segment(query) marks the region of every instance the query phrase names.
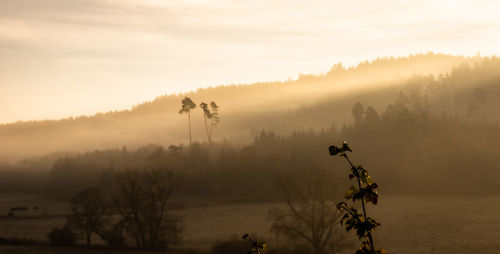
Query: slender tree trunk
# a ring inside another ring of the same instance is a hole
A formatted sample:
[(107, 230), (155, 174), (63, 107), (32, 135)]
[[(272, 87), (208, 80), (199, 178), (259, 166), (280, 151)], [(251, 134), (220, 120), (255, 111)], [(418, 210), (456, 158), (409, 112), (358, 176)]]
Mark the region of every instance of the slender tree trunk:
[(139, 220), (138, 216), (135, 215), (136, 223), (137, 227), (138, 225), (139, 236), (138, 241), (139, 239), (139, 243), (138, 245), (143, 248), (146, 247), (146, 237), (145, 232), (141, 223)]
[(208, 128), (207, 120), (206, 115), (204, 115), (204, 119), (205, 123), (206, 131), (209, 144), (210, 146), (211, 144), (211, 139)]
[(146, 240), (145, 231), (143, 230), (143, 226), (139, 216), (139, 210), (137, 206), (132, 202), (131, 201), (132, 207), (132, 213), (133, 217), (138, 229), (138, 235), (140, 236), (136, 237), (136, 239), (137, 242), (139, 247), (145, 247)]
[(86, 234), (87, 246), (90, 246), (91, 244), (91, 233), (92, 231), (89, 224), (87, 224)]
[(214, 124), (213, 121), (214, 121), (212, 117), (211, 121), (210, 134), (210, 141), (212, 136)]
[(192, 145), (192, 139), (191, 124), (190, 115), (190, 111), (186, 112), (188, 113), (189, 129), (189, 135), (190, 141), (190, 145)]
[(150, 211), (149, 218), (149, 244), (148, 242), (149, 248), (154, 248), (154, 243), (155, 237), (153, 233), (154, 223), (155, 223), (154, 218), (155, 203), (154, 192), (154, 184), (151, 184), (151, 201), (151, 207), (149, 207)]

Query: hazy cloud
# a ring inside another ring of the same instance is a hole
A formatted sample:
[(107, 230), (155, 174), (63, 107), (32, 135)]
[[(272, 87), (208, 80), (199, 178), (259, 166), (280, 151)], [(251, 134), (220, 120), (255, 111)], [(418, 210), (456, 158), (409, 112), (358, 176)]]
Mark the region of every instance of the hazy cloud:
[[(49, 87), (51, 91), (61, 91), (69, 98), (82, 95), (67, 89), (90, 83), (105, 87), (110, 91), (120, 86), (129, 87), (117, 98), (105, 104), (111, 108), (96, 107), (85, 111), (86, 105), (80, 105), (74, 114), (125, 107), (162, 93), (191, 90), (200, 86), (277, 79), (283, 80), (303, 72), (319, 72), (328, 70), (331, 64), (341, 61), (348, 64), (385, 55), (395, 56), (432, 50), (447, 53), (471, 55), (479, 51), (488, 54), (497, 54), (500, 41), (500, 3), (493, 1), (362, 1), (300, 0), (278, 1), (256, 0), (252, 1), (164, 0), (1, 0), (0, 6), (0, 101), (6, 97), (3, 86), (14, 86), (29, 92), (26, 88), (37, 86)], [(29, 110), (6, 119), (0, 110), (0, 121), (36, 118), (36, 114), (30, 114)], [(39, 94), (31, 94), (34, 103), (42, 104)], [(43, 99), (57, 97), (57, 93), (47, 93)], [(134, 100), (124, 92), (135, 94)], [(54, 110), (54, 117), (61, 115)]]

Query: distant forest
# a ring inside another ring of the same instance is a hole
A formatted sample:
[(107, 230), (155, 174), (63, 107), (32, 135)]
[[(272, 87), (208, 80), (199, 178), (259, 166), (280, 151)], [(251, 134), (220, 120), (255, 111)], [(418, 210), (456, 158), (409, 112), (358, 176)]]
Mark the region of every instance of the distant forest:
[[(334, 123), (338, 126), (352, 122), (350, 110), (357, 101), (372, 106), (379, 112), (383, 112), (389, 103), (403, 90), (410, 98), (415, 93), (427, 93), (429, 101), (434, 103), (432, 110), (439, 111), (443, 110), (450, 115), (463, 117), (464, 109), (470, 102), (467, 90), (494, 80), (498, 72), (498, 59), (479, 57), (461, 57), (439, 54), (428, 53), (397, 58), (381, 58), (347, 68), (337, 63), (326, 73), (314, 75), (300, 75), (298, 79), (289, 81), (223, 86), (200, 89), (194, 92), (182, 94), (161, 96), (153, 101), (134, 106), (131, 110), (102, 113), (59, 120), (51, 120), (22, 122), (0, 125), (0, 161), (14, 162), (24, 158), (46, 155), (50, 153), (75, 153), (126, 146), (134, 150), (147, 144), (152, 143), (167, 146), (171, 144), (187, 144), (189, 140), (186, 127), (187, 119), (178, 113), (181, 99), (187, 96), (191, 98), (198, 104), (203, 101), (216, 101), (220, 107), (221, 122), (214, 134), (214, 139), (220, 142), (226, 140), (239, 145), (246, 145), (263, 129), (280, 134), (286, 134), (299, 130), (328, 128)], [(196, 109), (193, 113), (193, 141), (207, 142), (203, 127), (203, 113)], [(421, 86), (431, 89), (440, 91), (418, 90)], [(491, 110), (491, 102), (482, 110)], [(435, 101), (448, 100), (439, 106)]]
[[(187, 145), (158, 143), (132, 148), (118, 145), (111, 149), (101, 149), (90, 152), (57, 153), (25, 159), (18, 163), (7, 163), (0, 165), (0, 191), (39, 193), (58, 198), (67, 198), (88, 187), (96, 187), (111, 191), (115, 174), (126, 169), (166, 168), (175, 173), (182, 182), (176, 198), (202, 199), (206, 202), (247, 202), (279, 200), (273, 182), (281, 175), (317, 168), (333, 171), (339, 184), (345, 175), (345, 166), (342, 161), (332, 159), (328, 154), (328, 146), (346, 140), (356, 149), (352, 156), (355, 161), (359, 161), (377, 177), (382, 193), (422, 194), (469, 194), (500, 193), (500, 186), (496, 181), (500, 176), (500, 158), (497, 147), (500, 142), (500, 117), (496, 112), (500, 105), (500, 58), (482, 58), (474, 64), (463, 64), (453, 68), (449, 74), (434, 75), (414, 75), (397, 85), (378, 90), (360, 91), (335, 100), (319, 100), (313, 104), (279, 112), (264, 107), (260, 118), (249, 113), (239, 118), (241, 130), (254, 137), (244, 142), (229, 138), (220, 129), (213, 144), (202, 141)], [(68, 128), (89, 128), (89, 134), (95, 126), (106, 126), (111, 133), (113, 128), (126, 129), (118, 124), (128, 115), (136, 115), (146, 119), (149, 113), (166, 108), (177, 114), (181, 99), (180, 95), (160, 98), (153, 102), (136, 107), (131, 111), (98, 115), (93, 117), (41, 122), (17, 123), (0, 127), (2, 136), (18, 137), (51, 133), (56, 136)], [(256, 86), (231, 87), (202, 90), (198, 93), (224, 92), (241, 89), (258, 90)], [(187, 140), (187, 123), (183, 116), (178, 116), (180, 135)], [(235, 129), (238, 124), (229, 118), (239, 114), (221, 114), (221, 123), (230, 122)], [(349, 73), (358, 71), (339, 67), (331, 72)], [(222, 113), (230, 107), (229, 103), (219, 102)], [(337, 114), (348, 116), (349, 120), (337, 120)], [(172, 135), (160, 129), (154, 135)], [(327, 79), (330, 74), (310, 79)], [(261, 86), (279, 87), (280, 83)], [(379, 60), (384, 63), (399, 60)]]

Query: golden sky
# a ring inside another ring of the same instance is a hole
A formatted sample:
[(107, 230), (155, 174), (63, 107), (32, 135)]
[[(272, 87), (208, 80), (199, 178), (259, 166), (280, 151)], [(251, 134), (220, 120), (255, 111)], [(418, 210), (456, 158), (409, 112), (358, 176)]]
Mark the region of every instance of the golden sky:
[(162, 94), (193, 90), (199, 87), (236, 83), (293, 79), (300, 73), (314, 73), (325, 72), (335, 63), (341, 62), (348, 66), (380, 56), (399, 56), (430, 51), (463, 55), (500, 55), (500, 1), (399, 1), (391, 0), (369, 1), (335, 1), (331, 0), (283, 1), (244, 0), (240, 1), (176, 0), (0, 0), (0, 123), (20, 120), (56, 118), (127, 108)]

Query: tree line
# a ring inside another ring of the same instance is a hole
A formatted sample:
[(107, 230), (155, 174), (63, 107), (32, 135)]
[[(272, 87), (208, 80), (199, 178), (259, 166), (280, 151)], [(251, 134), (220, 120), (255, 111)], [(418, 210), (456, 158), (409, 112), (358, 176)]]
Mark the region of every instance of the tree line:
[[(252, 131), (264, 129), (281, 133), (308, 128), (327, 128), (334, 120), (338, 125), (350, 121), (350, 108), (357, 101), (371, 105), (381, 112), (394, 97), (400, 89), (406, 90), (408, 85), (406, 81), (414, 73), (422, 73), (410, 82), (424, 84), (447, 83), (460, 83), (463, 79), (471, 86), (497, 74), (499, 59), (484, 57), (460, 57), (428, 53), (399, 58), (382, 58), (353, 67), (347, 68), (337, 63), (328, 73), (313, 75), (304, 75), (296, 80), (204, 88), (192, 93), (161, 96), (154, 100), (133, 107), (129, 110), (100, 113), (93, 116), (72, 117), (60, 120), (21, 122), (4, 125), (0, 125), (0, 136), (3, 141), (0, 145), (0, 160), (10, 161), (56, 151), (87, 151), (92, 149), (124, 146), (134, 147), (154, 141), (161, 144), (189, 143), (188, 138), (185, 134), (185, 122), (180, 120), (178, 114), (178, 104), (185, 96), (202, 101), (213, 100), (224, 107), (225, 124), (217, 129), (218, 136), (230, 138), (237, 136), (242, 143), (248, 143), (256, 133)], [(193, 135), (204, 135), (203, 116), (192, 113)], [(466, 78), (448, 79), (447, 74), (452, 75), (451, 68), (463, 62), (471, 68), (478, 69), (474, 73), (459, 67), (453, 76)], [(492, 108), (489, 89), (484, 89), (488, 96), (485, 108)], [(349, 93), (344, 93), (343, 88), (352, 87), (360, 87)], [(490, 61), (490, 64), (478, 64), (477, 68), (473, 64)], [(451, 86), (443, 90), (453, 91), (455, 86)], [(444, 73), (442, 79), (438, 73)], [(490, 65), (496, 68), (485, 68)], [(323, 117), (329, 115), (336, 117)]]
[[(438, 114), (421, 102), (423, 98), (409, 96), (402, 92), (381, 114), (373, 107), (357, 103), (352, 108), (353, 123), (316, 130), (312, 129), (283, 134), (262, 130), (248, 145), (238, 145), (227, 142), (215, 142), (211, 144), (194, 142), (189, 146), (176, 145), (167, 148), (159, 145), (148, 145), (136, 150), (120, 149), (98, 150), (82, 154), (60, 158), (49, 166), (35, 161), (20, 166), (4, 165), (0, 180), (2, 189), (44, 193), (55, 196), (71, 196), (83, 188), (101, 186), (106, 189), (116, 173), (129, 168), (139, 167), (148, 168), (168, 168), (182, 179), (181, 195), (209, 194), (215, 198), (222, 198), (221, 194), (230, 193), (247, 200), (257, 200), (265, 193), (265, 199), (274, 200), (276, 196), (273, 179), (281, 174), (306, 170), (311, 167), (330, 168), (332, 162), (323, 157), (324, 151), (320, 148), (348, 139), (353, 146), (359, 147), (357, 154), (380, 180), (387, 192), (410, 193), (438, 191), (452, 193), (465, 192), (469, 193), (496, 192), (500, 191), (493, 179), (499, 175), (496, 145), (500, 140), (500, 126), (496, 123), (484, 120), (476, 120), (483, 111), (477, 111), (464, 119), (445, 113)], [(468, 188), (456, 189), (452, 183), (461, 184)], [(443, 183), (449, 187), (443, 190)], [(45, 166), (47, 170), (37, 170)]]

